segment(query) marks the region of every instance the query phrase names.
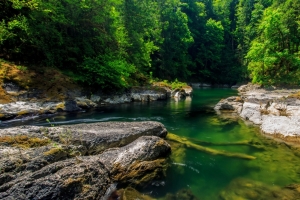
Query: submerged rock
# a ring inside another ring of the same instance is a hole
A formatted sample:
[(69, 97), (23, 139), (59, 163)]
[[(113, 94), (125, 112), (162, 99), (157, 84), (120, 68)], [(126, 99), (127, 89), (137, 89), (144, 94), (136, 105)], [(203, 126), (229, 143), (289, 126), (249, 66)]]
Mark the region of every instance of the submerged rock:
[(180, 190), (174, 194), (167, 194), (165, 198), (167, 200), (199, 200), (192, 192), (191, 190), (187, 189), (184, 189)]
[(295, 200), (300, 199), (300, 185), (295, 185), (297, 184), (287, 186), (287, 187), (282, 188), (277, 186), (272, 186), (256, 181), (240, 178), (239, 178), (232, 181), (227, 188), (220, 193), (220, 199), (225, 200), (239, 199), (256, 200), (264, 200), (268, 199), (277, 200), (284, 200), (282, 199), (291, 200)]

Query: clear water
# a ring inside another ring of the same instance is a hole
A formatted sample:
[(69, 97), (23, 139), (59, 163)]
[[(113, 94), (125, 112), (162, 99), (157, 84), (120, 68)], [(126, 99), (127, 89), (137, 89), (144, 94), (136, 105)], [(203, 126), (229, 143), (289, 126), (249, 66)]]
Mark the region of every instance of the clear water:
[[(279, 143), (264, 137), (260, 134), (258, 127), (248, 125), (243, 121), (239, 119), (228, 119), (220, 117), (213, 111), (213, 107), (221, 98), (236, 95), (236, 91), (229, 89), (194, 89), (193, 99), (189, 98), (177, 101), (173, 100), (147, 103), (134, 103), (110, 106), (97, 111), (48, 117), (54, 125), (65, 124), (85, 123), (104, 121), (136, 121), (153, 120), (161, 122), (165, 125), (169, 132), (182, 136), (190, 138), (194, 141), (201, 140), (211, 142), (233, 142), (254, 140), (263, 149), (247, 145), (212, 145), (208, 147), (222, 151), (237, 152), (255, 156), (256, 160), (248, 160), (212, 155), (189, 148), (173, 146), (170, 164), (164, 186), (157, 187), (155, 186), (144, 189), (143, 193), (148, 194), (155, 198), (164, 199), (166, 194), (170, 193), (174, 194), (183, 189), (189, 189), (198, 199), (211, 200), (218, 199), (221, 191), (235, 190), (236, 189), (228, 186), (231, 182), (240, 178), (261, 183), (267, 186), (284, 186), (294, 183), (300, 183), (300, 159), (294, 149), (282, 143)], [(43, 119), (33, 121), (19, 122), (16, 124), (7, 124), (10, 126), (19, 124), (50, 125)]]

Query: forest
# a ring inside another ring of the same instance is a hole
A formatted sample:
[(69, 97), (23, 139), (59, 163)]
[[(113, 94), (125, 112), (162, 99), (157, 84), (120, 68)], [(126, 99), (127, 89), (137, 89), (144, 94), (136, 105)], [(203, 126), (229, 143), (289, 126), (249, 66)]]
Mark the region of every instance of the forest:
[(108, 85), (118, 88), (128, 87), (134, 84), (141, 84), (150, 79), (168, 80), (172, 81), (177, 80), (189, 82), (204, 82), (214, 84), (234, 84), (239, 82), (248, 81), (265, 85), (300, 85), (300, 0), (0, 0), (0, 58), (27, 66), (40, 66), (55, 67), (79, 83), (97, 86), (104, 88)]

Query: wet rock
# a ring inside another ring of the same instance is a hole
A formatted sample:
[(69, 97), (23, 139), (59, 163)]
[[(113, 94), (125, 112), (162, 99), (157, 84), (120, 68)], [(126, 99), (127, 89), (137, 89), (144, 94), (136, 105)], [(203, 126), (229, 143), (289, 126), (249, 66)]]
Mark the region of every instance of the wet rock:
[(121, 191), (118, 191), (119, 195), (120, 196), (122, 200), (136, 200), (134, 199), (143, 200), (154, 200), (154, 199), (147, 195), (143, 194), (139, 192), (135, 189), (131, 187), (128, 187)]
[(167, 200), (199, 200), (192, 192), (191, 190), (187, 189), (184, 189), (180, 190), (174, 194), (167, 194), (165, 198)]
[(289, 200), (294, 200), (299, 199), (300, 193), (300, 186), (296, 184), (295, 185), (291, 185), (283, 188), (276, 186), (267, 185), (263, 183), (256, 181), (251, 180), (247, 179), (239, 178), (232, 181), (227, 188), (220, 193), (220, 199), (225, 200), (239, 199), (256, 200), (264, 200), (269, 199), (276, 200), (280, 200), (284, 199)]

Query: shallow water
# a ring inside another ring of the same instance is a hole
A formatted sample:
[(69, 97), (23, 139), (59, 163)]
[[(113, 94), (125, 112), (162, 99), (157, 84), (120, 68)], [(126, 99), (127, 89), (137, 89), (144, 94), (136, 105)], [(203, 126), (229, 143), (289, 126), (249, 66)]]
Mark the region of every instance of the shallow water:
[[(189, 189), (194, 195), (200, 199), (209, 200), (219, 199), (221, 192), (238, 189), (236, 188), (227, 186), (237, 180), (246, 180), (246, 182), (263, 184), (267, 187), (278, 186), (282, 187), (294, 183), (300, 183), (300, 159), (291, 147), (264, 137), (260, 133), (258, 127), (250, 125), (239, 119), (227, 119), (217, 115), (213, 110), (213, 106), (221, 99), (229, 96), (236, 95), (236, 91), (229, 89), (194, 89), (193, 98), (178, 101), (172, 100), (147, 103), (134, 103), (111, 106), (97, 111), (57, 116), (49, 116), (48, 119), (56, 126), (63, 124), (87, 123), (103, 121), (136, 121), (153, 120), (162, 122), (170, 132), (180, 136), (188, 137), (194, 142), (200, 140), (215, 143), (220, 142), (224, 143), (228, 142), (251, 141), (254, 146), (248, 145), (209, 145), (208, 147), (222, 151), (237, 152), (255, 156), (256, 160), (249, 160), (212, 155), (192, 149), (181, 146), (173, 146), (170, 162), (170, 167), (167, 172), (167, 176), (165, 180), (159, 180), (164, 184), (154, 184), (142, 190), (143, 193), (148, 194), (155, 198), (164, 199), (166, 194), (170, 193), (174, 194), (183, 189)], [(33, 120), (24, 122), (20, 121), (8, 124), (8, 126), (24, 124), (41, 125), (46, 126), (50, 124), (44, 119)]]

